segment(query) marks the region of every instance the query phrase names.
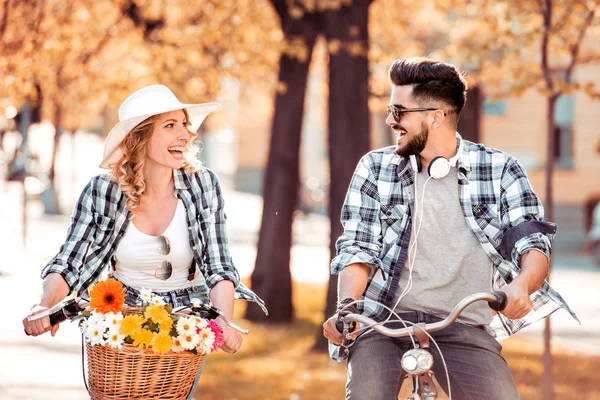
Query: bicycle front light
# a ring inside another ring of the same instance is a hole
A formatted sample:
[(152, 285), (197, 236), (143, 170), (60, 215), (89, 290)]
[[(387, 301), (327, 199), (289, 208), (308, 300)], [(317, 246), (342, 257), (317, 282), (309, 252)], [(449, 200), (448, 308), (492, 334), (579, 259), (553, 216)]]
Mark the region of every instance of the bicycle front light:
[(430, 370), (433, 365), (433, 358), (432, 354), (428, 351), (420, 348), (411, 349), (404, 353), (401, 362), (402, 367), (407, 373), (412, 374), (421, 374), (426, 372)]
[(404, 370), (408, 373), (414, 373), (417, 367), (418, 361), (417, 363), (417, 358), (413, 355), (407, 352), (402, 358), (401, 363)]
[(430, 353), (426, 351), (425, 353), (421, 354), (417, 357), (417, 364), (419, 368), (425, 371), (427, 371), (431, 369), (433, 365), (433, 357)]

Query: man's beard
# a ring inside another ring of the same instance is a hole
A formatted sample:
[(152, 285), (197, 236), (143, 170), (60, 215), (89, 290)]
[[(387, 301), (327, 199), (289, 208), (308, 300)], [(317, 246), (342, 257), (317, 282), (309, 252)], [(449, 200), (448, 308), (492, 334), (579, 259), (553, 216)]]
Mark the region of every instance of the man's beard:
[[(408, 157), (411, 155), (419, 155), (424, 149), (428, 139), (429, 130), (425, 123), (421, 123), (421, 130), (419, 134), (412, 137), (408, 141), (408, 142), (401, 147), (397, 145), (394, 151), (394, 153), (403, 157)], [(399, 127), (394, 126), (393, 129), (399, 129)], [(403, 139), (406, 140), (407, 138)]]

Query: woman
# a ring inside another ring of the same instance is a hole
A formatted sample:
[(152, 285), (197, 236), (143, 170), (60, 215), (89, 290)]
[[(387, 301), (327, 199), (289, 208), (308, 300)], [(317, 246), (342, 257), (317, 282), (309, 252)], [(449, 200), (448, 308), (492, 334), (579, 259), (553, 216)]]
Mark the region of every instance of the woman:
[[(120, 121), (110, 132), (105, 142), (103, 160), (100, 167), (110, 169), (109, 174), (94, 177), (84, 189), (76, 205), (66, 240), (58, 253), (42, 271), (43, 291), (41, 301), (32, 308), (31, 315), (47, 310), (73, 291), (84, 293), (108, 269), (111, 276), (124, 284), (129, 306), (140, 303), (140, 288), (150, 289), (174, 306), (189, 305), (192, 299), (209, 300), (228, 317), (232, 318), (234, 297), (257, 302), (266, 313), (263, 301), (242, 284), (230, 257), (225, 229), (224, 203), (218, 179), (212, 171), (197, 166), (188, 156), (194, 156), (192, 142), (197, 137), (195, 133), (207, 115), (222, 108), (218, 103), (182, 104), (166, 86), (154, 85), (136, 91), (124, 101), (119, 110)], [(22, 320), (27, 335), (37, 336), (49, 331), (54, 337), (59, 325), (50, 326), (49, 317), (36, 320)], [(223, 351), (234, 353), (240, 348), (242, 337), (222, 324), (224, 331)]]

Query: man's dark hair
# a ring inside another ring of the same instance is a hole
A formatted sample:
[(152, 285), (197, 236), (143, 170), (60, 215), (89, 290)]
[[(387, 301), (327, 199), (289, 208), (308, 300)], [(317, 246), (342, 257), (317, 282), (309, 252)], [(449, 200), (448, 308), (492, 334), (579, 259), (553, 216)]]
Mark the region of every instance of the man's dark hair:
[(424, 57), (412, 57), (414, 58), (400, 59), (394, 61), (389, 70), (389, 77), (392, 84), (396, 86), (414, 85), (412, 97), (423, 106), (432, 106), (427, 102), (436, 101), (441, 101), (452, 108), (446, 111), (455, 113), (457, 121), (466, 101), (467, 84), (463, 75), (454, 65), (440, 61)]

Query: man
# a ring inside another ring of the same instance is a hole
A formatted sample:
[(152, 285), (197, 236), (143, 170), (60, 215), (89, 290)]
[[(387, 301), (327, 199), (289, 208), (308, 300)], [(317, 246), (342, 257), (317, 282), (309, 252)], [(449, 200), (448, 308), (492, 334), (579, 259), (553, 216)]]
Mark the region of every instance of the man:
[[(452, 396), (456, 399), (517, 399), (518, 395), (507, 364), (500, 354), (501, 347), (495, 338), (504, 337), (562, 307), (576, 317), (561, 298), (545, 281), (556, 225), (543, 221), (543, 207), (533, 191), (521, 165), (508, 154), (463, 140), (456, 131), (458, 120), (465, 103), (467, 86), (463, 76), (453, 65), (426, 58), (395, 60), (388, 73), (393, 87), (386, 122), (397, 135), (397, 146), (373, 151), (363, 157), (356, 168), (342, 211), (343, 234), (337, 241), (338, 254), (332, 262), (332, 274), (339, 274), (338, 304), (343, 305), (360, 298), (357, 311), (382, 322), (390, 315), (383, 306), (391, 307), (405, 320), (413, 322), (433, 322), (445, 317), (458, 302), (469, 294), (501, 288), (507, 294), (507, 307), (495, 317), (483, 301), (469, 306), (449, 328), (433, 334), (448, 367)], [(349, 350), (346, 399), (396, 399), (404, 378), (400, 362), (402, 354), (411, 346), (408, 338), (389, 338), (373, 331), (358, 337)], [(324, 336), (338, 346), (343, 339), (335, 326), (337, 314), (324, 323)], [(437, 349), (432, 345), (435, 360), (434, 371), (441, 386), (447, 394), (447, 376)]]

